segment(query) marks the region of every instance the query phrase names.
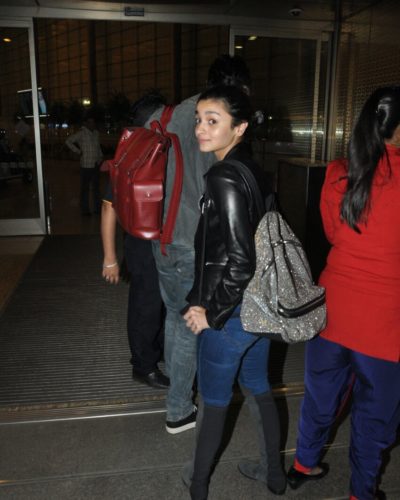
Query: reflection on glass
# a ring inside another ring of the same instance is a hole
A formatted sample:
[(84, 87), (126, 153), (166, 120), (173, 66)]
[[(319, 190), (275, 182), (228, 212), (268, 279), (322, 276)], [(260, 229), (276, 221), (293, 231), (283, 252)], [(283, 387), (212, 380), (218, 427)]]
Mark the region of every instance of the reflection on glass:
[[(0, 105), (0, 219), (30, 219), (39, 217), (39, 206), (33, 119), (28, 30), (24, 28), (12, 28), (0, 27), (0, 68), (0, 90), (1, 94)], [(39, 95), (40, 110), (43, 116), (47, 112), (44, 93), (41, 88)], [(3, 43), (4, 38), (10, 38), (10, 43)], [(23, 92), (15, 90), (20, 88)]]
[[(19, 90), (17, 91), (19, 103), (19, 108), (21, 112), (25, 118), (33, 118), (32, 89), (25, 89), (23, 90)], [(44, 96), (44, 92), (42, 88), (38, 88), (38, 98), (39, 114), (41, 118), (47, 116), (47, 104)]]
[[(265, 119), (262, 125), (257, 128), (255, 135), (254, 148), (265, 167), (273, 170), (274, 158), (279, 155), (306, 158), (311, 157), (314, 96), (314, 88), (317, 42), (313, 40), (239, 36), (235, 40), (235, 45), (242, 48), (235, 52), (242, 56), (249, 66), (253, 82), (252, 89), (253, 103), (255, 108), (263, 111)], [(318, 120), (317, 140), (319, 149), (322, 142), (323, 115)], [(320, 92), (323, 96), (324, 76), (323, 69), (320, 74), (323, 75)], [(321, 61), (321, 69), (325, 63)]]

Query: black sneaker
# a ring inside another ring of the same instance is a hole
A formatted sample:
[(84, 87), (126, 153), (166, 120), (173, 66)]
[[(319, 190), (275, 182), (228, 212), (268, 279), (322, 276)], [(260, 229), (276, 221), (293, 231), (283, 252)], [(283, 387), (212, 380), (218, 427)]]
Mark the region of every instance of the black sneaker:
[(188, 416), (178, 421), (166, 421), (166, 429), (168, 433), (173, 434), (177, 434), (185, 431), (195, 427), (196, 425), (197, 409), (196, 406), (192, 413)]

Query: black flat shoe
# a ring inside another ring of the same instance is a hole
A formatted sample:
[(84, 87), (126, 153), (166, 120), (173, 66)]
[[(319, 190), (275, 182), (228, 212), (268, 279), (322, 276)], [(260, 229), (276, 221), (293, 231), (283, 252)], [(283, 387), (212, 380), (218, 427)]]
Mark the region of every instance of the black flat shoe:
[(268, 490), (274, 494), (279, 496), (284, 494), (286, 490), (286, 484), (283, 488), (277, 489), (267, 484), (267, 486)]
[(132, 372), (132, 376), (133, 380), (146, 384), (152, 388), (163, 389), (167, 389), (170, 383), (168, 377), (164, 375), (161, 371), (157, 369), (145, 375), (137, 372), (133, 368)]
[(298, 488), (303, 484), (308, 481), (313, 481), (321, 479), (328, 473), (329, 469), (329, 465), (326, 463), (322, 463), (318, 465), (321, 469), (321, 472), (317, 474), (308, 474), (298, 471), (292, 466), (289, 470), (287, 474), (287, 478), (289, 486), (294, 490)]
[(377, 490), (375, 494), (375, 499), (378, 500), (386, 500), (387, 498), (386, 493), (381, 490)]

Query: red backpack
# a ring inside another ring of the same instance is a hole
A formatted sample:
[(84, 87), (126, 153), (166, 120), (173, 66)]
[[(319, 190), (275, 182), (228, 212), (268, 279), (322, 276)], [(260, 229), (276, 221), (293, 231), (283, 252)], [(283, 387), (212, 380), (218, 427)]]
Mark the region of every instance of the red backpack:
[[(183, 180), (183, 159), (178, 136), (172, 133), (167, 132), (166, 127), (170, 120), (174, 107), (166, 106), (159, 121), (152, 121), (149, 129), (142, 127), (125, 128), (119, 141), (114, 159), (110, 160), (108, 164), (113, 196), (113, 205), (120, 223), (126, 232), (141, 239), (160, 240), (162, 253), (165, 254), (165, 245), (171, 243), (180, 200)], [(172, 143), (175, 153), (175, 177), (167, 214), (163, 225), (163, 213), (165, 189), (164, 189), (169, 149)]]

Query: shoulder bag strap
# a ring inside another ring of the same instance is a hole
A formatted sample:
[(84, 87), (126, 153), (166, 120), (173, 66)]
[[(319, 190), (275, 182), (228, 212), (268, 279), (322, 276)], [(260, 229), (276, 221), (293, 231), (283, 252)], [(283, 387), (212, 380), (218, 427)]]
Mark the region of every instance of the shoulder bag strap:
[(246, 184), (248, 191), (253, 195), (256, 208), (258, 214), (260, 220), (265, 212), (265, 205), (260, 189), (256, 180), (253, 174), (249, 168), (243, 163), (237, 160), (231, 159), (227, 159), (229, 160), (224, 160), (224, 162), (234, 166), (238, 170)]

